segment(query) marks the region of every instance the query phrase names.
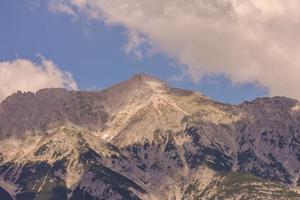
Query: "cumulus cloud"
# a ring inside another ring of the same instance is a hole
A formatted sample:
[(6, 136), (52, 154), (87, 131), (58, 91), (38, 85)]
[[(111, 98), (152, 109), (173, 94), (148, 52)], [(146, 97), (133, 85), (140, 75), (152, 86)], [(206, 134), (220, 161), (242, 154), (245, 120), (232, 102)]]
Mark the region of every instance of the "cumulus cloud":
[(141, 57), (141, 45), (147, 41), (149, 50), (166, 54), (172, 57), (185, 66), (184, 71), (195, 81), (208, 77), (222, 75), (230, 79), (234, 84), (255, 83), (269, 90), (270, 95), (284, 95), (300, 99), (300, 36), (300, 4), (294, 0), (186, 0), (57, 0), (76, 13), (89, 18), (103, 20), (109, 25), (122, 25), (128, 30), (128, 42), (126, 50)]
[(18, 91), (30, 91), (34, 92), (38, 90), (43, 88), (56, 87), (61, 87), (74, 90), (77, 90), (77, 83), (73, 80), (72, 75), (68, 72), (61, 71), (52, 61), (41, 58), (41, 63), (33, 63), (32, 61), (24, 59), (17, 59), (12, 61), (8, 61), (0, 62), (0, 101), (6, 97)]

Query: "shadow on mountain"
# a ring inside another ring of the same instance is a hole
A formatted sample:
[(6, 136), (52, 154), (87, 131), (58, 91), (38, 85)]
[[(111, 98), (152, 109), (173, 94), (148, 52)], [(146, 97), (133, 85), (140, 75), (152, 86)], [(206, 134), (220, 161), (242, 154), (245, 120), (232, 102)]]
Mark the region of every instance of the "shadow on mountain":
[(0, 188), (0, 199), (3, 200), (13, 200), (12, 196), (5, 190), (1, 187)]

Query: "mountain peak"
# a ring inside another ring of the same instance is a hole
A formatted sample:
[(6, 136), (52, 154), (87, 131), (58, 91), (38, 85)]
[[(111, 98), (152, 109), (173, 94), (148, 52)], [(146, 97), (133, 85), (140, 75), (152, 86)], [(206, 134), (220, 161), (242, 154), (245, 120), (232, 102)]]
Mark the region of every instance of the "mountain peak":
[(129, 80), (136, 81), (141, 81), (146, 82), (144, 81), (148, 82), (146, 81), (152, 81), (159, 82), (163, 83), (163, 81), (157, 78), (147, 74), (139, 73), (141, 74), (136, 74), (132, 76)]
[(143, 98), (152, 94), (153, 94), (154, 91), (155, 93), (164, 91), (168, 88), (167, 84), (160, 80), (145, 74), (136, 74), (138, 75), (134, 75), (129, 79), (125, 81), (115, 84), (108, 88), (103, 91), (104, 92), (104, 96), (106, 97), (109, 104), (116, 105), (122, 104), (127, 101), (125, 100), (127, 99), (131, 99), (133, 98), (143, 100)]
[(163, 81), (159, 79), (149, 75), (145, 74), (134, 74), (129, 80), (124, 82), (125, 83), (130, 83), (130, 85), (134, 85), (137, 88), (141, 88), (148, 87), (154, 89), (158, 87), (162, 88), (163, 87), (167, 87), (167, 84)]

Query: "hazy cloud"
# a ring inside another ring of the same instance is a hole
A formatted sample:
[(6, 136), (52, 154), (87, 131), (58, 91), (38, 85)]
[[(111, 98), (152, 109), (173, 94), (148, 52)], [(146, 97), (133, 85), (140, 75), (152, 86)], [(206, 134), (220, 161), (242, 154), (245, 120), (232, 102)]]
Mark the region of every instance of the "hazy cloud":
[(33, 61), (22, 59), (18, 59), (11, 61), (6, 61), (0, 62), (0, 101), (6, 97), (18, 91), (30, 91), (34, 92), (38, 90), (43, 88), (56, 87), (63, 87), (68, 89), (77, 90), (77, 83), (73, 80), (72, 75), (68, 72), (61, 71), (52, 61), (41, 58), (41, 64), (31, 62)]
[(151, 51), (156, 51), (167, 54), (186, 66), (185, 71), (193, 80), (197, 81), (207, 76), (214, 76), (223, 75), (231, 80), (234, 84), (255, 83), (268, 89), (271, 95), (285, 95), (300, 99), (300, 27), (300, 4), (294, 0), (186, 0), (58, 0), (70, 9), (80, 15), (95, 19), (103, 20), (109, 25), (122, 25), (128, 30), (128, 43), (125, 50), (141, 57), (141, 44), (147, 42)]
[(64, 13), (70, 15), (76, 19), (78, 18), (76, 10), (73, 10), (75, 9), (71, 7), (67, 4), (63, 2), (65, 1), (56, 0), (52, 0), (49, 5), (49, 7), (50, 11), (55, 12)]

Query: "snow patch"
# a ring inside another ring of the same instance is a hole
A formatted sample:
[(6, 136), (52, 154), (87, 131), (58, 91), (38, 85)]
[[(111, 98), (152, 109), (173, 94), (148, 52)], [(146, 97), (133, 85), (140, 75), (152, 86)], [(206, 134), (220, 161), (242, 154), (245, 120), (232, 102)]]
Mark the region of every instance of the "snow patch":
[(300, 103), (297, 103), (292, 109), (292, 111), (296, 112), (300, 111)]

